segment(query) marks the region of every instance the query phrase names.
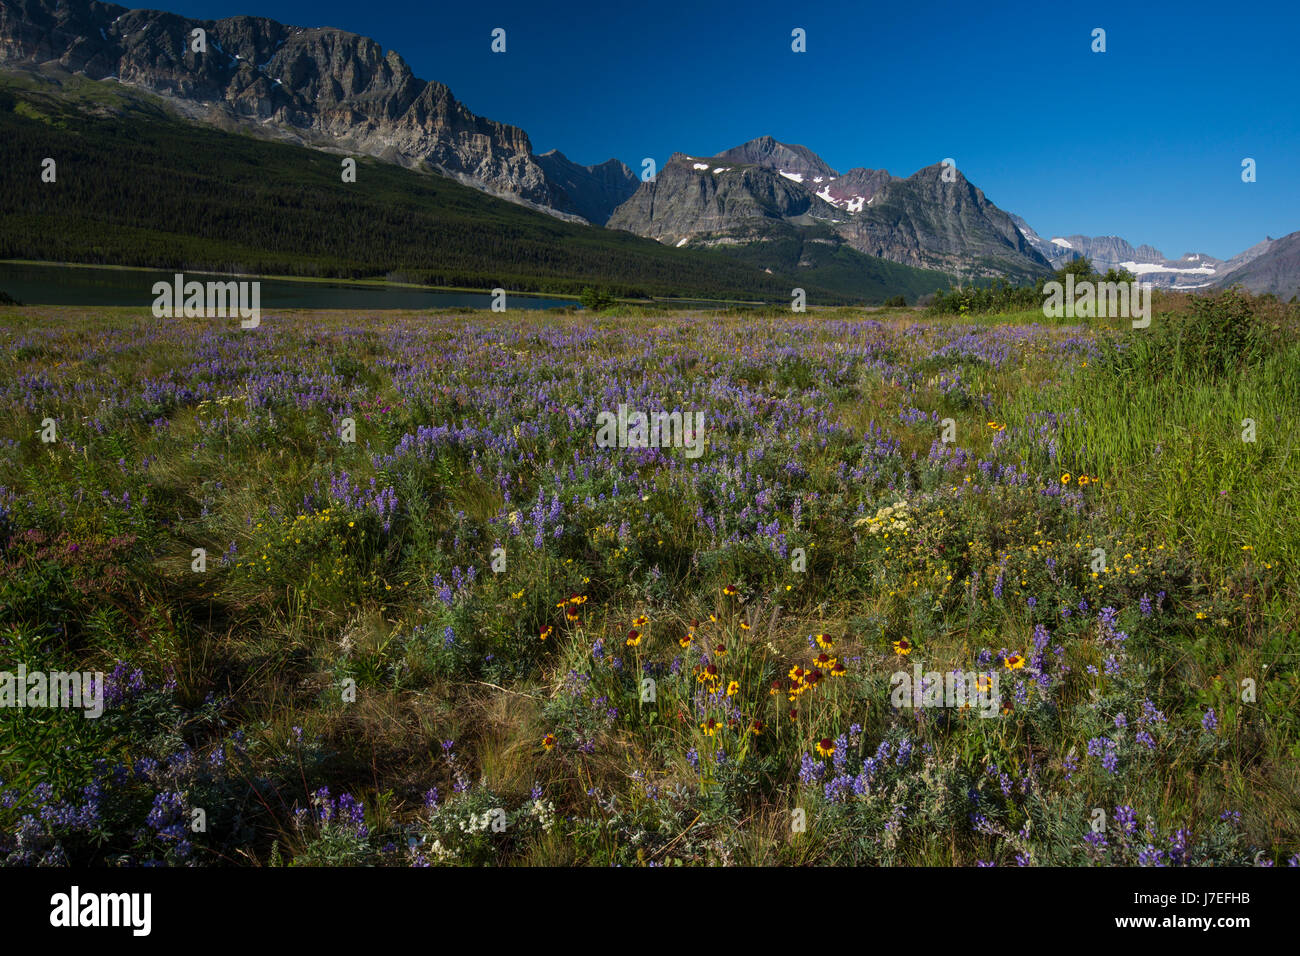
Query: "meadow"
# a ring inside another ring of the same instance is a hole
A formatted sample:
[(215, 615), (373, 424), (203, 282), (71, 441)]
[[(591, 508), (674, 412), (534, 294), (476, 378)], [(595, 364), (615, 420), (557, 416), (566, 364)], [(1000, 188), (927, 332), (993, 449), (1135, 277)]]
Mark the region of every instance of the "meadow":
[[(949, 319), (896, 310), (447, 314), (268, 313), (253, 331), (231, 320), (155, 319), (145, 310), (0, 306), (0, 669), (102, 671), (106, 712), (94, 720), (71, 708), (0, 708), (0, 859), (11, 865), (1295, 865), (1300, 859), (1299, 523), (1300, 311), (1230, 291), (1211, 298), (1161, 297), (1150, 329), (1115, 322), (1051, 323), (1031, 312)], [(703, 451), (598, 446), (597, 417), (618, 407), (704, 413)], [(952, 671), (998, 681), (992, 713), (923, 695)], [(897, 705), (898, 674), (922, 674), (922, 694)]]

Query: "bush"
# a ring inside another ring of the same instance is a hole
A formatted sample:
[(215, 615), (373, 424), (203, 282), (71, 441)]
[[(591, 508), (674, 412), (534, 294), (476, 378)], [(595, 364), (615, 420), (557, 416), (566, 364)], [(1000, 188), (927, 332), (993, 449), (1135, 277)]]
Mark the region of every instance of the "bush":
[(927, 310), (932, 315), (949, 314), (958, 315), (991, 313), (1028, 310), (1041, 306), (1042, 296), (1040, 290), (1029, 287), (1015, 287), (1003, 279), (990, 286), (975, 286), (951, 289), (947, 292), (938, 294)]
[(958, 315), (1003, 313), (1038, 309), (1043, 306), (1046, 284), (1052, 280), (1065, 285), (1068, 276), (1073, 275), (1076, 283), (1083, 281), (1125, 283), (1135, 281), (1136, 277), (1126, 270), (1112, 268), (1104, 275), (1097, 273), (1087, 257), (1079, 257), (1066, 263), (1050, 277), (1041, 277), (1033, 287), (1012, 285), (1007, 279), (1000, 279), (991, 284), (949, 289), (947, 293), (939, 293), (928, 306), (928, 312), (933, 315), (950, 314)]
[(590, 286), (583, 288), (580, 294), (580, 302), (583, 308), (592, 311), (600, 311), (612, 307), (617, 304), (617, 299), (610, 293), (602, 289), (597, 289)]
[(1260, 363), (1265, 354), (1269, 338), (1268, 327), (1256, 310), (1256, 302), (1235, 288), (1211, 296), (1197, 296), (1190, 299), (1190, 311), (1184, 315), (1161, 314), (1150, 329), (1132, 336), (1126, 349), (1114, 342), (1103, 356), (1103, 366), (1115, 372), (1155, 382), (1166, 375), (1185, 375), (1214, 380), (1237, 374)]

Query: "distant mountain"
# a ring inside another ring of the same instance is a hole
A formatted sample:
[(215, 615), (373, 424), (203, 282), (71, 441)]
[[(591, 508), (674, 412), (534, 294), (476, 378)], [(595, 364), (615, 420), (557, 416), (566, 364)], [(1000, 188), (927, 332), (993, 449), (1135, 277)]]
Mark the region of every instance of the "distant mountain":
[(1030, 245), (1011, 219), (954, 169), (952, 182), (943, 181), (944, 166), (935, 164), (903, 180), (882, 170), (854, 169), (842, 177), (806, 147), (786, 145), (765, 136), (706, 159), (675, 152), (653, 181), (644, 183), (610, 218), (608, 225), (677, 246), (732, 246), (788, 237), (790, 227), (821, 230), (854, 251), (908, 266), (970, 277), (1008, 275), (1020, 279), (1031, 279), (1049, 271), (1048, 261)]
[(604, 225), (614, 210), (635, 192), (641, 181), (622, 161), (611, 159), (598, 165), (584, 166), (573, 162), (556, 149), (536, 156), (552, 187), (552, 197), (558, 208), (574, 212), (593, 225)]
[(752, 300), (789, 303), (791, 287), (804, 285), (812, 303), (846, 304), (880, 300), (879, 282), (864, 274), (854, 284), (822, 283), (793, 269), (768, 272), (715, 251), (675, 249), (629, 234), (571, 222), (503, 200), (440, 175), (366, 157), (358, 159), (358, 184), (342, 183), (338, 157), (300, 145), (233, 133), (183, 119), (171, 101), (128, 87), (65, 74), (58, 77), (9, 76), (0, 71), (0, 139), (6, 164), (38, 170), (44, 156), (58, 157), (58, 186), (34, 176), (11, 176), (0, 191), (0, 258), (147, 267), (167, 270), (382, 279), (451, 287), (576, 294), (590, 284), (619, 295)]
[(1268, 239), (1247, 251), (1254, 254), (1229, 271), (1214, 284), (1220, 287), (1239, 285), (1256, 294), (1271, 293), (1286, 301), (1300, 294), (1300, 230), (1276, 240)]
[[(372, 156), (411, 167), (426, 166), (478, 189), (568, 219), (604, 220), (622, 193), (622, 164), (582, 167), (536, 156), (526, 133), (520, 128), (477, 116), (456, 99), (445, 85), (416, 78), (402, 57), (368, 38), (337, 29), (287, 26), (268, 19), (245, 16), (198, 21), (154, 10), (133, 10), (96, 0), (5, 0), (0, 5), (0, 66), (35, 69), (55, 67), (97, 80), (112, 80), (168, 98), (191, 118), (227, 128), (235, 126), (309, 146)], [(206, 52), (194, 52), (192, 36), (196, 27), (206, 31)]]
[(947, 286), (949, 277), (871, 258), (829, 239), (805, 233), (765, 245), (762, 263), (737, 248), (679, 249), (625, 232), (558, 220), (439, 175), (365, 157), (358, 162), (358, 185), (340, 182), (338, 157), (299, 145), (237, 134), (183, 119), (172, 102), (142, 91), (76, 76), (9, 76), (0, 71), (0, 134), (5, 160), (17, 168), (39, 169), (44, 156), (59, 156), (57, 188), (35, 176), (13, 177), (0, 192), (0, 258), (271, 275), (386, 279), (442, 286), (575, 294), (590, 284), (621, 296), (756, 301), (789, 305), (793, 288), (804, 288), (810, 305), (876, 304), (900, 293), (911, 299)]
[(1220, 283), (1238, 272), (1264, 284), (1285, 284), (1286, 250), (1249, 273), (1240, 271), (1272, 249), (1266, 242), (1226, 262), (1194, 252), (1172, 261), (1151, 246), (1134, 247), (1119, 237), (1039, 237), (1025, 222), (997, 207), (959, 172), (935, 164), (904, 178), (876, 168), (853, 168), (841, 175), (810, 149), (762, 136), (706, 159), (675, 153), (651, 182), (642, 182), (619, 160), (583, 166), (556, 150), (537, 155), (523, 129), (475, 115), (442, 84), (417, 78), (400, 56), (366, 37), (333, 28), (301, 28), (250, 15), (207, 21), (91, 0), (0, 0), (0, 69), (42, 82), (82, 76), (105, 90), (135, 90), (161, 98), (179, 116), (207, 126), (441, 174), (480, 191), (569, 222), (601, 224), (677, 247), (720, 250), (773, 276), (871, 298), (898, 291), (914, 294), (946, 284), (948, 276), (1033, 281), (1074, 256), (1086, 255), (1100, 268), (1123, 267), (1156, 284), (1191, 289)]
[(1012, 215), (1012, 219), (1030, 244), (1056, 268), (1074, 259), (1086, 256), (1100, 273), (1113, 269), (1125, 269), (1143, 281), (1158, 287), (1176, 290), (1195, 290), (1221, 284), (1226, 276), (1253, 260), (1267, 250), (1272, 240), (1266, 240), (1227, 261), (1202, 253), (1187, 253), (1175, 260), (1169, 259), (1159, 250), (1149, 245), (1135, 246), (1117, 236), (1092, 237), (1072, 235), (1044, 240), (1021, 217)]
[(770, 136), (764, 136), (723, 152), (716, 157), (720, 162), (757, 166), (781, 171), (790, 178), (819, 182), (836, 177), (837, 173), (812, 151), (803, 146), (781, 144)]

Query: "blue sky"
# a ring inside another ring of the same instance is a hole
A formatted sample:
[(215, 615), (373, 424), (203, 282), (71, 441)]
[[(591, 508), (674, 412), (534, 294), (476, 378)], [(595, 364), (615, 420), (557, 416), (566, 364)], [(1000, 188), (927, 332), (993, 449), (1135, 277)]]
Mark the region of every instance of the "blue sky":
[[(443, 82), (475, 113), (525, 128), (537, 152), (558, 148), (575, 161), (593, 163), (615, 156), (639, 171), (643, 156), (662, 162), (673, 150), (705, 156), (764, 134), (809, 147), (840, 171), (861, 165), (903, 176), (948, 157), (1000, 207), (1023, 216), (1041, 235), (1115, 235), (1155, 246), (1173, 258), (1191, 250), (1226, 258), (1264, 238), (1300, 230), (1300, 56), (1295, 55), (1300, 18), (1296, 2), (1054, 3), (828, 2), (807, 10), (801, 3), (566, 3), (422, 4), (377, 0), (361, 4), (327, 0), (164, 0), (156, 5), (199, 19), (250, 13), (301, 26), (332, 26), (370, 36), (402, 55), (419, 77)], [(1257, 182), (1242, 183), (1240, 165), (1247, 156), (1257, 161)], [(508, 31), (505, 55), (489, 51), (494, 27)], [(1107, 32), (1107, 52), (1091, 52), (1091, 32), (1098, 26)], [(807, 53), (791, 52), (791, 30), (807, 30)]]

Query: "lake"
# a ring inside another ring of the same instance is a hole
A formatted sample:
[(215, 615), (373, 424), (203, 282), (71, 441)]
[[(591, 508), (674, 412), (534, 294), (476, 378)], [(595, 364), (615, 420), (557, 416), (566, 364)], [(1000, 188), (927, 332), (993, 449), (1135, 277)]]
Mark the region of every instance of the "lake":
[[(97, 268), (0, 262), (0, 290), (27, 305), (124, 306), (151, 307), (154, 301), (153, 288), (155, 281), (174, 282), (175, 271)], [(459, 292), (386, 285), (353, 285), (327, 281), (296, 281), (261, 279), (261, 309), (335, 309), (358, 310), (398, 309), (489, 309), (492, 296), (487, 293)], [(539, 309), (577, 305), (577, 301), (509, 294), (506, 299), (508, 308)], [(197, 272), (184, 272), (186, 279), (208, 280), (232, 278)]]

